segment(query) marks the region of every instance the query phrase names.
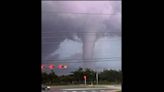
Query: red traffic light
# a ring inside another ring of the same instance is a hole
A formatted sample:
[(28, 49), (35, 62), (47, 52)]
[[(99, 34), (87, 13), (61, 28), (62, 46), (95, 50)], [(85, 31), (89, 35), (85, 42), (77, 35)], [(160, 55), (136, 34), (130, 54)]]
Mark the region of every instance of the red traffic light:
[(60, 69), (63, 69), (63, 65), (59, 64), (61, 65), (58, 65), (59, 70)]
[(50, 66), (49, 64), (49, 69), (54, 69), (55, 67), (52, 63)]
[(84, 78), (86, 81), (86, 76), (84, 74)]
[(58, 65), (58, 68), (61, 69), (66, 69), (67, 67), (67, 65), (63, 65), (62, 64)]
[(41, 67), (41, 69), (44, 69), (45, 67), (46, 66), (42, 64)]

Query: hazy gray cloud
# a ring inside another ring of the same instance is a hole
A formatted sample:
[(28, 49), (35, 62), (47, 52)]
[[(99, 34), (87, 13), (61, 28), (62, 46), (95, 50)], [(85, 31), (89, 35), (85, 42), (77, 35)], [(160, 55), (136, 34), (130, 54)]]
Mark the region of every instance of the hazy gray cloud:
[(57, 54), (59, 54), (59, 59), (68, 58), (72, 56), (73, 55), (78, 54), (76, 53), (81, 53), (82, 52), (81, 47), (82, 49), (82, 43), (67, 39), (66, 39), (62, 42), (61, 43), (59, 46), (60, 48), (57, 49), (57, 50), (52, 53), (51, 52), (51, 56), (53, 56)]

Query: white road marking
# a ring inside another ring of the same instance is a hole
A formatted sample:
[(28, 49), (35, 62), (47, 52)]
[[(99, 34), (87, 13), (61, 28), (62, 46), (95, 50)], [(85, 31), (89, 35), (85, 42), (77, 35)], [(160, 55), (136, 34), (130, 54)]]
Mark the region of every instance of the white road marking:
[[(103, 88), (99, 88), (74, 88), (70, 89), (61, 89), (64, 90), (71, 90), (69, 91), (73, 90), (71, 91), (76, 90), (91, 90), (102, 89)], [(103, 89), (107, 89), (109, 88), (104, 88)]]
[(74, 92), (78, 92), (76, 91), (71, 91)]
[(86, 91), (81, 91), (84, 92), (88, 92)]
[(100, 90), (100, 92), (104, 92), (106, 90)]

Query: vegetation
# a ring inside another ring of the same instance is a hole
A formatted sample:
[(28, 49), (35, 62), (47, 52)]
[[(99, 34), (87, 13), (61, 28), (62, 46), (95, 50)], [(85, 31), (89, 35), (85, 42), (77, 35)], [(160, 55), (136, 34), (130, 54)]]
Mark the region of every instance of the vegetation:
[[(79, 69), (73, 72), (71, 73), (73, 74), (67, 75), (57, 76), (54, 71), (51, 71), (51, 73), (42, 72), (42, 82), (43, 84), (54, 85), (64, 85), (79, 84), (84, 84), (84, 74), (87, 78), (87, 84), (96, 84), (96, 72), (90, 69), (85, 69), (85, 70), (81, 68), (79, 68)], [(119, 71), (113, 70), (103, 70), (105, 71), (101, 72), (98, 74), (99, 78), (99, 84), (120, 84), (122, 80), (122, 73), (119, 69)]]

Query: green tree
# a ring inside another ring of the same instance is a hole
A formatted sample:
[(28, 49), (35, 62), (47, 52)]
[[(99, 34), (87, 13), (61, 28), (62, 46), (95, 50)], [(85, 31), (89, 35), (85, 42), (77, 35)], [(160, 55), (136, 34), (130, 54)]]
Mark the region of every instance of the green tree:
[(81, 83), (83, 80), (83, 70), (84, 69), (80, 68), (79, 69), (73, 72), (72, 71), (74, 81), (79, 82), (77, 83)]
[(95, 77), (96, 73), (92, 70), (90, 69), (86, 69), (84, 72), (84, 75), (88, 76), (87, 77), (87, 81), (92, 84), (93, 84), (93, 83), (96, 78), (95, 79), (96, 75)]
[(49, 73), (48, 77), (48, 81), (52, 86), (52, 84), (56, 84), (60, 81), (58, 81), (58, 77), (52, 69), (51, 73)]
[(122, 79), (122, 75), (121, 71), (111, 70), (105, 70), (99, 74), (99, 77), (100, 81), (105, 81), (112, 82), (116, 82), (120, 83)]
[(42, 72), (42, 84), (47, 84), (48, 82), (48, 74), (46, 72)]

